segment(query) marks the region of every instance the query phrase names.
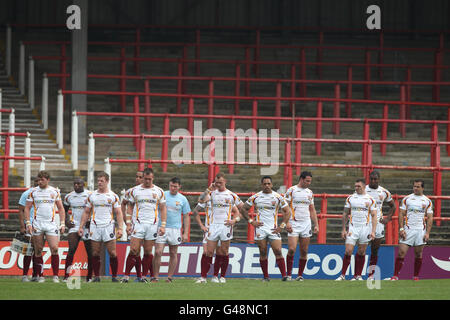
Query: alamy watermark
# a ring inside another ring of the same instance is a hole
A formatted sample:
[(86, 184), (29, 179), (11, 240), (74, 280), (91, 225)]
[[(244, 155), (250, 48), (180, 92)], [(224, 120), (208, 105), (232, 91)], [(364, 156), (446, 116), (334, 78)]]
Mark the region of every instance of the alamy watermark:
[[(260, 171), (261, 175), (273, 175), (277, 173), (279, 168), (279, 129), (259, 129), (258, 131), (254, 129), (226, 129), (225, 135), (221, 130), (215, 128), (211, 128), (203, 132), (202, 121), (194, 121), (194, 128), (192, 136), (188, 129), (181, 128), (174, 130), (171, 135), (171, 142), (181, 141), (173, 147), (171, 153), (171, 161), (177, 165), (191, 161), (195, 163), (218, 164), (229, 164), (226, 162), (234, 162), (242, 164), (254, 164), (258, 163), (262, 164)], [(210, 142), (214, 138), (214, 154), (212, 158), (211, 153), (211, 142), (203, 149), (203, 142), (206, 141)]]

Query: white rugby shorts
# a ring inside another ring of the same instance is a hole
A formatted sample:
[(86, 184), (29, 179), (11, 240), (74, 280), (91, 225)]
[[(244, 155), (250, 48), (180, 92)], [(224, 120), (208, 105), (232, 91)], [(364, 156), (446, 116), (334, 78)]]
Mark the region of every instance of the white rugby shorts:
[(293, 231), (289, 233), (288, 232), (288, 237), (295, 237), (308, 238), (312, 236), (311, 221), (309, 218), (308, 220), (300, 221), (290, 221)]
[(158, 236), (158, 224), (142, 223), (133, 223), (131, 234), (131, 237), (138, 238), (136, 239), (152, 240), (156, 240)]
[(410, 229), (407, 227), (405, 227), (406, 236), (406, 240), (400, 239), (399, 238), (399, 243), (405, 244), (409, 246), (419, 246), (427, 244), (423, 241), (423, 238), (425, 234), (425, 229)]
[(232, 226), (227, 226), (224, 224), (212, 224), (209, 226), (209, 230), (207, 234), (207, 240), (214, 241), (219, 241), (219, 240), (223, 241), (227, 241), (232, 239), (233, 237), (233, 230)]
[(269, 227), (267, 227), (263, 225), (263, 226), (255, 228), (255, 235), (254, 239), (257, 240), (263, 240), (268, 238), (270, 240), (281, 240), (281, 235), (278, 233), (272, 233), (273, 231), (274, 230)]
[(371, 229), (372, 228), (371, 224), (356, 226), (349, 224), (349, 230), (346, 238), (346, 242), (344, 243), (349, 244), (356, 245), (357, 241), (360, 244), (365, 244), (369, 243), (370, 239)]
[(106, 225), (95, 225), (97, 224), (91, 222), (90, 225), (90, 240), (92, 240), (98, 242), (106, 242), (117, 239), (116, 238), (115, 231), (115, 224), (116, 223), (112, 222)]
[(181, 230), (180, 228), (166, 228), (165, 231), (164, 235), (160, 236), (160, 235), (157, 236), (156, 243), (174, 245), (179, 245), (182, 243)]
[(34, 220), (32, 224), (33, 230), (33, 236), (38, 236), (42, 234), (44, 234), (50, 236), (59, 236), (59, 223), (58, 225), (56, 221), (42, 221)]

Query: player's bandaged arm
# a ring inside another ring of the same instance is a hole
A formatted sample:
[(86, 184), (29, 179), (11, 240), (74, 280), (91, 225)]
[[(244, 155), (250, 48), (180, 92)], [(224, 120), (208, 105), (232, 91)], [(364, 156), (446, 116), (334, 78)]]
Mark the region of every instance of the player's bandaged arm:
[(406, 213), (406, 210), (400, 209), (399, 212), (399, 216), (398, 221), (399, 229), (403, 229), (404, 227), (404, 217)]
[(60, 227), (65, 227), (65, 210), (61, 200), (57, 200), (59, 201), (56, 201), (56, 205), (58, 209), (58, 211), (60, 218)]
[(207, 197), (208, 197), (212, 190), (211, 190), (209, 186), (199, 197), (199, 202), (203, 202), (206, 201)]
[(392, 200), (387, 203), (389, 206), (390, 207), (388, 212), (387, 215), (387, 222), (391, 221), (392, 219), (392, 217), (396, 210), (396, 206), (394, 201)]
[(432, 226), (433, 222), (433, 213), (427, 213), (427, 219), (426, 234), (429, 236)]
[(283, 213), (282, 222), (280, 225), (281, 228), (284, 229), (289, 221), (289, 220), (291, 216), (291, 211), (289, 206), (284, 206), (286, 207), (282, 208)]
[(131, 220), (134, 208), (134, 203), (129, 202), (127, 206), (126, 205), (125, 220), (126, 224), (131, 224)]
[(167, 208), (165, 203), (159, 204), (160, 215), (161, 223), (161, 227), (165, 228), (166, 227), (167, 217)]
[(123, 215), (121, 209), (122, 208), (114, 208), (114, 213), (116, 216), (118, 227), (119, 230), (123, 230), (123, 223), (124, 225)]
[(342, 221), (343, 225), (342, 223), (342, 231), (345, 232), (346, 230), (346, 226), (348, 221), (348, 217), (350, 213), (350, 209), (348, 208), (344, 208), (343, 216)]
[(250, 218), (248, 212), (250, 210), (251, 206), (249, 204), (245, 203), (239, 207), (239, 211), (242, 216), (248, 221), (250, 220)]
[(371, 213), (372, 219), (372, 233), (375, 233), (376, 231), (376, 226), (378, 222), (377, 219), (377, 210), (375, 209), (376, 210), (371, 210), (370, 215)]
[(26, 221), (26, 229), (28, 229), (28, 227), (31, 227), (30, 216), (30, 209), (31, 211), (32, 202), (27, 201), (24, 210), (24, 218)]
[(204, 227), (203, 223), (201, 221), (199, 213), (202, 209), (203, 211), (205, 207), (205, 204), (199, 204), (201, 203), (197, 204), (195, 208), (194, 208), (192, 212), (194, 216), (194, 218), (198, 225), (203, 229)]

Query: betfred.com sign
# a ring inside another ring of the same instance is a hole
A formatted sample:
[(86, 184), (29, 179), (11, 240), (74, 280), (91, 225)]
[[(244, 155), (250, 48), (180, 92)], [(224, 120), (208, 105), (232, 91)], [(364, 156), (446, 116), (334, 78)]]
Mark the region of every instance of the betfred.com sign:
[[(0, 275), (22, 275), (23, 267), (23, 255), (11, 250), (9, 241), (0, 241)], [(83, 242), (81, 240), (74, 258), (72, 268), (81, 271), (81, 276), (87, 275), (87, 257)], [(64, 277), (65, 261), (69, 249), (67, 241), (60, 241), (58, 252), (60, 261), (59, 268), (59, 275)], [(51, 268), (51, 253), (49, 247), (46, 245), (43, 250), (44, 274), (50, 276), (54, 274)], [(28, 273), (31, 276), (33, 263), (31, 261), (30, 269)]]
[[(309, 248), (308, 261), (303, 274), (305, 278), (318, 279), (336, 279), (341, 273), (345, 249), (345, 245), (311, 245)], [(259, 250), (256, 245), (244, 244), (231, 244), (229, 251), (230, 255), (227, 277), (243, 277), (258, 278), (262, 277), (262, 271), (259, 262)], [(178, 262), (175, 275), (186, 277), (196, 277), (200, 276), (201, 268), (201, 257), (203, 253), (203, 248), (201, 244), (197, 243), (189, 243), (178, 246)], [(391, 277), (393, 272), (394, 262), (394, 247), (390, 246), (383, 246), (379, 251), (379, 256), (378, 265), (380, 268), (382, 278)], [(119, 263), (119, 274), (125, 273), (125, 262), (129, 252), (129, 243), (117, 243), (117, 252)], [(271, 278), (281, 278), (280, 272), (277, 266), (273, 252), (269, 249), (268, 266), (268, 271)], [(168, 271), (169, 253), (168, 246), (166, 246), (161, 260), (161, 265), (160, 272), (161, 276), (166, 276)], [(297, 275), (298, 269), (299, 251), (297, 247), (297, 251), (294, 257), (293, 275)], [(354, 255), (346, 275), (352, 276), (354, 273)], [(366, 254), (366, 264), (363, 273), (365, 276), (370, 254), (369, 248)], [(282, 249), (283, 256), (286, 257), (288, 249), (285, 244)], [(106, 254), (106, 263), (109, 264), (109, 256)], [(108, 267), (104, 269), (110, 276), (110, 271)], [(212, 266), (209, 273), (212, 274)], [(131, 274), (135, 274), (134, 268)], [(141, 257), (143, 253), (141, 250)]]

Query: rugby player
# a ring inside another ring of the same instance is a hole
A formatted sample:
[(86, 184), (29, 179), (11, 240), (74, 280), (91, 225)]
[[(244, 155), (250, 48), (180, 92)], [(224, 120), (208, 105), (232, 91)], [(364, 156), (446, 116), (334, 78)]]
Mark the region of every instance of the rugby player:
[[(98, 189), (91, 193), (87, 198), (86, 207), (81, 219), (78, 231), (78, 236), (83, 237), (84, 233), (84, 227), (87, 221), (90, 221), (89, 233), (91, 241), (92, 257), (92, 264), (93, 272), (95, 276), (92, 282), (100, 282), (100, 255), (103, 242), (110, 256), (110, 265), (112, 277), (112, 282), (118, 282), (117, 276), (118, 266), (118, 262), (116, 248), (116, 237), (121, 238), (123, 231), (123, 219), (118, 196), (108, 188), (108, 183), (110, 178), (108, 174), (104, 172), (100, 172), (97, 176)], [(116, 235), (116, 229), (114, 215), (116, 217), (118, 226)]]
[(84, 189), (84, 180), (80, 178), (75, 178), (73, 184), (74, 190), (65, 196), (63, 203), (65, 210), (68, 214), (66, 216), (66, 227), (69, 228), (68, 237), (69, 250), (66, 258), (64, 282), (66, 282), (70, 273), (70, 266), (72, 265), (74, 256), (80, 240), (83, 240), (88, 259), (88, 274), (85, 280), (89, 282), (92, 277), (92, 263), (91, 244), (89, 234), (89, 227), (90, 221), (87, 221), (83, 229), (83, 235), (81, 238), (78, 233), (82, 216), (85, 210), (87, 198), (92, 193)]
[(233, 236), (233, 227), (240, 219), (239, 209), (243, 204), (237, 195), (226, 188), (226, 180), (224, 173), (218, 173), (215, 178), (214, 185), (214, 191), (212, 185), (205, 190), (199, 198), (204, 201), (208, 196), (211, 204), (211, 219), (207, 237), (207, 247), (201, 258), (201, 277), (195, 283), (207, 283), (207, 276), (212, 260), (213, 255), (219, 240), (221, 241), (221, 245), (224, 254), (221, 258), (221, 274), (220, 283), (226, 283), (225, 276), (229, 262), (229, 249), (230, 241)]
[[(169, 181), (169, 190), (164, 192), (166, 200), (167, 217), (167, 221), (165, 233), (157, 236), (155, 247), (154, 272), (154, 278), (158, 279), (162, 253), (166, 244), (169, 244), (169, 252), (170, 256), (169, 261), (168, 276), (166, 282), (172, 282), (178, 260), (178, 246), (183, 242), (188, 242), (190, 219), (189, 214), (191, 211), (187, 198), (178, 191), (181, 189), (181, 182), (179, 178), (175, 177)], [(181, 235), (182, 221), (183, 219), (183, 234)]]
[[(415, 260), (414, 263), (414, 273), (413, 280), (418, 281), (422, 262), (422, 255), (424, 246), (429, 239), (433, 221), (433, 208), (431, 200), (424, 195), (424, 180), (416, 179), (413, 183), (413, 193), (403, 198), (400, 206), (399, 217), (399, 238), (398, 255), (395, 261), (394, 275), (391, 280), (396, 281), (403, 265), (404, 259), (410, 247), (414, 247)], [(425, 223), (425, 216), (427, 220)]]
[[(308, 188), (312, 182), (312, 173), (304, 170), (300, 175), (298, 184), (293, 186), (288, 189), (285, 195), (285, 199), (290, 208), (291, 214), (289, 221), (287, 225), (288, 237), (287, 269), (288, 280), (291, 280), (295, 254), (298, 242), (300, 242), (300, 255), (299, 260), (298, 275), (295, 280), (299, 281), (303, 281), (303, 272), (307, 262), (308, 250), (312, 233), (317, 234), (319, 230), (317, 215), (314, 204), (314, 196), (312, 191)], [(314, 224), (314, 232), (311, 228), (312, 225), (311, 220)]]
[[(346, 239), (345, 246), (345, 253), (343, 261), (343, 265), (341, 274), (336, 280), (338, 281), (345, 280), (345, 276), (356, 243), (358, 243), (358, 249), (355, 258), (355, 272), (352, 280), (363, 280), (361, 276), (365, 261), (365, 254), (368, 243), (375, 238), (376, 227), (377, 223), (377, 207), (375, 199), (366, 193), (365, 179), (357, 179), (355, 182), (355, 193), (347, 197), (345, 203), (343, 217), (342, 238)], [(346, 226), (349, 217), (349, 227), (347, 233)]]
[[(58, 249), (59, 239), (59, 232), (64, 233), (65, 229), (65, 212), (59, 191), (55, 188), (49, 185), (50, 175), (47, 171), (40, 171), (37, 176), (38, 180), (38, 186), (32, 189), (28, 197), (24, 212), (25, 217), (30, 217), (31, 206), (34, 208), (33, 225), (29, 219), (26, 223), (27, 232), (33, 236), (34, 251), (33, 262), (33, 276), (32, 281), (45, 282), (45, 278), (42, 276), (43, 272), (43, 262), (42, 253), (46, 239), (51, 252), (51, 263), (53, 274), (53, 282), (58, 283), (59, 261)], [(59, 225), (55, 216), (56, 208), (58, 211), (60, 224)]]
[[(281, 273), (283, 282), (287, 280), (285, 261), (282, 254), (282, 244), (280, 232), (285, 228), (290, 216), (289, 206), (281, 195), (271, 189), (273, 186), (271, 177), (265, 175), (261, 180), (262, 191), (252, 195), (240, 209), (241, 215), (247, 219), (248, 223), (255, 227), (255, 239), (258, 245), (260, 254), (260, 264), (263, 274), (263, 281), (269, 281), (268, 266), (268, 242), (269, 242), (275, 256), (277, 265)], [(254, 205), (256, 214), (255, 220), (249, 218), (248, 212)], [(283, 212), (283, 222), (278, 227), (278, 212), (280, 208)]]
[[(130, 246), (129, 259), (127, 259), (125, 275), (120, 282), (127, 283), (129, 280), (129, 275), (131, 270), (136, 263), (136, 256), (139, 255), (142, 244), (144, 248), (144, 257), (142, 263), (143, 268), (141, 282), (147, 282), (146, 276), (150, 267), (153, 262), (150, 255), (152, 252), (157, 236), (165, 234), (167, 216), (166, 207), (166, 201), (164, 191), (159, 187), (153, 184), (154, 176), (154, 172), (150, 167), (143, 170), (143, 183), (132, 188), (129, 194), (129, 202), (128, 213), (126, 222), (127, 226), (127, 233), (131, 235)], [(154, 282), (159, 281), (155, 278), (150, 279)], [(159, 220), (161, 220), (161, 224), (159, 226)]]

